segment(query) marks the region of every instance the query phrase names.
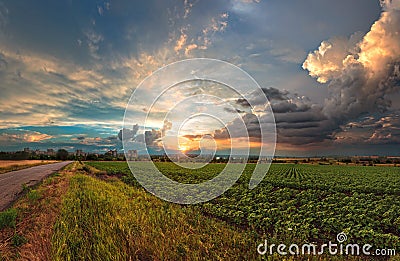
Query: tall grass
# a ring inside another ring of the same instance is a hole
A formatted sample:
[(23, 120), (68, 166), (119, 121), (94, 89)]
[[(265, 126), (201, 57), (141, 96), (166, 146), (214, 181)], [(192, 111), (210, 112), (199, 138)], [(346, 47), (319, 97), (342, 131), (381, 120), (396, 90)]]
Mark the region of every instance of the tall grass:
[[(257, 257), (255, 242), (255, 235), (238, 230), (221, 221), (206, 218), (198, 211), (192, 208), (183, 207), (162, 201), (140, 189), (128, 186), (120, 181), (107, 182), (83, 175), (76, 175), (71, 180), (69, 191), (64, 199), (61, 214), (54, 228), (54, 234), (52, 239), (54, 260), (61, 260), (173, 260), (200, 259), (204, 260), (241, 259), (253, 259)], [(248, 252), (251, 248), (255, 252)]]

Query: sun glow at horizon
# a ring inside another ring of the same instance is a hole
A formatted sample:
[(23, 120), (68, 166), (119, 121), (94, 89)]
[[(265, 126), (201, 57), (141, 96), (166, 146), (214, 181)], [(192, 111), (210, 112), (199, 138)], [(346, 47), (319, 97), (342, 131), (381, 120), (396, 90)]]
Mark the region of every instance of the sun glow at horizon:
[(179, 145), (179, 150), (184, 153), (190, 149), (189, 146), (181, 145)]

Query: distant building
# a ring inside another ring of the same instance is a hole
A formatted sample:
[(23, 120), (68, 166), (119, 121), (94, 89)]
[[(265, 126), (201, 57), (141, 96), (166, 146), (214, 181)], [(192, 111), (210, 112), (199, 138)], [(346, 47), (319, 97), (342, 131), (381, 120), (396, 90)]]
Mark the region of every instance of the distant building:
[(23, 151), (26, 153), (31, 153), (30, 149), (28, 146), (26, 149), (25, 147)]
[(109, 156), (116, 157), (118, 156), (118, 152), (116, 148), (115, 150), (110, 150), (106, 153), (105, 154)]
[(47, 155), (50, 156), (55, 156), (56, 154), (54, 150), (55, 149), (47, 149)]
[(235, 157), (231, 157), (230, 162), (233, 163), (245, 163), (245, 158), (243, 157), (237, 156)]
[(34, 154), (37, 155), (46, 155), (46, 151), (41, 151), (38, 149), (36, 150), (35, 150)]
[(82, 152), (84, 151), (79, 149), (77, 151), (76, 149), (75, 156), (79, 157), (83, 157), (86, 156), (86, 153)]
[(137, 150), (128, 150), (127, 156), (128, 160), (133, 161), (131, 160), (135, 160), (139, 157), (138, 156)]
[(260, 163), (268, 163), (272, 162), (272, 157), (262, 156), (260, 156), (257, 162)]

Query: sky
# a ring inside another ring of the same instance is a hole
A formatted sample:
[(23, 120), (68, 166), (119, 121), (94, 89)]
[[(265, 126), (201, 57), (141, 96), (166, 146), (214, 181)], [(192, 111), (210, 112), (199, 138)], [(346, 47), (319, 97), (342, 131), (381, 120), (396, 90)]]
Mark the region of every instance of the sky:
[[(207, 118), (198, 118), (182, 129), (176, 149), (182, 151), (199, 149), (202, 139), (205, 145), (225, 151), (231, 143), (226, 137), (227, 126), (236, 130), (236, 125), (244, 123), (248, 133), (236, 133), (238, 141), (249, 136), (251, 146), (259, 146), (260, 125), (269, 123), (261, 116), (257, 118), (249, 103), (261, 103), (255, 94), (246, 101), (221, 86), (205, 81), (194, 81), (188, 86), (181, 85), (179, 91), (160, 100), (157, 120), (147, 126), (135, 125), (141, 122), (133, 117), (127, 126), (123, 124), (124, 113), (131, 96), (140, 83), (160, 68), (174, 62), (194, 58), (211, 58), (228, 62), (242, 69), (255, 79), (268, 99), (263, 105), (274, 112), (277, 136), (276, 155), (301, 156), (326, 155), (400, 155), (400, 1), (323, 0), (283, 1), (276, 0), (126, 1), (56, 1), (0, 0), (0, 151), (16, 151), (28, 146), (32, 149), (63, 148), (72, 151), (79, 149), (94, 152), (104, 152), (110, 149), (122, 150), (122, 140), (128, 139), (138, 145), (146, 144), (157, 150), (168, 135), (177, 132), (175, 118), (165, 118), (158, 114), (172, 111), (175, 99), (185, 98), (185, 90), (200, 88), (208, 91), (202, 93), (222, 96), (226, 106), (219, 111), (225, 123)], [(194, 109), (197, 100), (188, 101), (175, 110), (175, 115)], [(158, 90), (142, 89), (142, 98), (154, 95)], [(235, 112), (237, 118), (230, 118), (230, 111)]]

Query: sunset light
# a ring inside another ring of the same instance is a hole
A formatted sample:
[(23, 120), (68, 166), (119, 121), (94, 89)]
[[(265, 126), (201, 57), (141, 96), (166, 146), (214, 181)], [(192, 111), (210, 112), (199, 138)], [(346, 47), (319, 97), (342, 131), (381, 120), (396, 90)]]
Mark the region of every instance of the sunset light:
[(0, 260), (293, 260), (343, 261), (348, 260), (400, 260), (400, 0), (309, 0), (293, 1), (271, 0), (88, 0), (0, 0)]

